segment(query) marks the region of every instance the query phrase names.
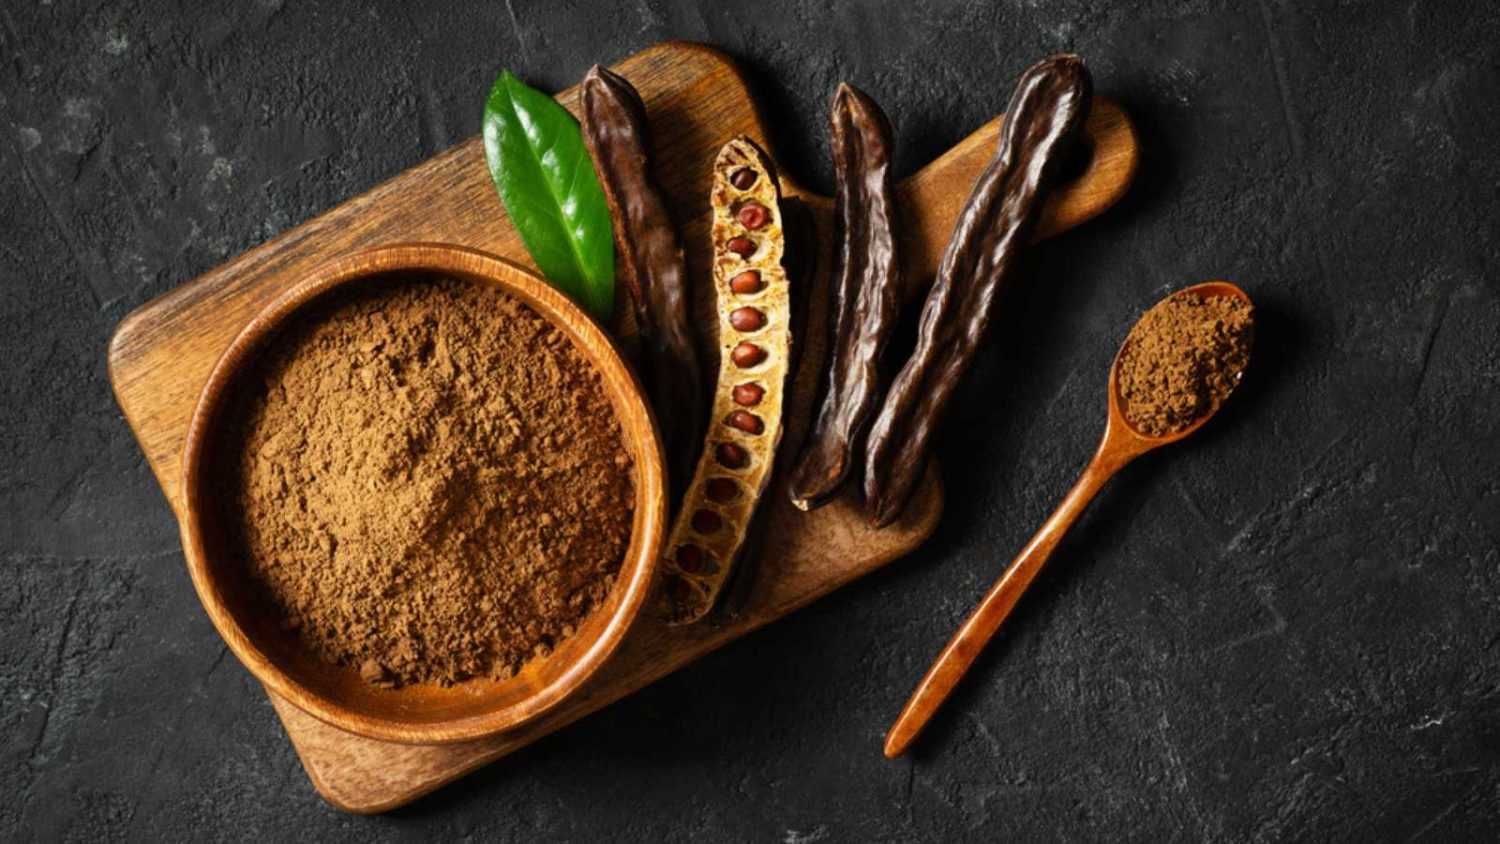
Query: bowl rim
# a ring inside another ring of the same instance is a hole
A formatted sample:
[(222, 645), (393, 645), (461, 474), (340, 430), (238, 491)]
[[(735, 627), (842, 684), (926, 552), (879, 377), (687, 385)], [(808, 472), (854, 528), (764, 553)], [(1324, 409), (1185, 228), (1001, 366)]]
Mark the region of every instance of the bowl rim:
[[(565, 295), (526, 268), (481, 250), (457, 245), (419, 242), (380, 246), (336, 257), (322, 264), (265, 306), (243, 327), (218, 358), (195, 403), (183, 449), (180, 473), (183, 508), (181, 533), (190, 576), (203, 607), (228, 647), (263, 685), (298, 708), (335, 727), (366, 737), (410, 744), (450, 743), (487, 737), (516, 728), (552, 710), (591, 677), (617, 649), (640, 616), (653, 586), (667, 522), (664, 460), (659, 429), (638, 379), (609, 334)], [(359, 712), (306, 686), (278, 667), (234, 618), (220, 592), (218, 578), (211, 574), (202, 524), (205, 496), (200, 478), (214, 418), (233, 379), (251, 359), (260, 342), (311, 301), (345, 284), (384, 273), (426, 271), (481, 277), (523, 301), (570, 336), (600, 374), (619, 417), (639, 416), (650, 436), (632, 446), (635, 468), (635, 527), (614, 589), (624, 589), (619, 604), (599, 635), (570, 666), (549, 683), (518, 701), (491, 711), (442, 720), (406, 721)]]

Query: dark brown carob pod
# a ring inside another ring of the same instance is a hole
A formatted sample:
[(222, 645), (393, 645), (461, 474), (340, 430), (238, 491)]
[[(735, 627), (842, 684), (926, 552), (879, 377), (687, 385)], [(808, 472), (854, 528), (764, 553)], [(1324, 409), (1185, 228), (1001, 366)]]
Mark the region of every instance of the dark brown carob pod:
[(1079, 57), (1058, 54), (1034, 65), (1021, 76), (1008, 108), (997, 153), (976, 183), (940, 262), (937, 278), (925, 301), (914, 352), (895, 379), (872, 426), (866, 450), (864, 488), (867, 512), (874, 523), (883, 526), (897, 519), (924, 472), (933, 436), (948, 404), (989, 328), (995, 297), (1014, 266), (1016, 256), (1029, 241), (1043, 204), (1045, 191), (1086, 118), (1092, 93), (1092, 80)]
[(834, 278), (829, 320), (830, 356), (817, 416), (790, 478), (790, 498), (799, 509), (808, 510), (830, 501), (850, 475), (881, 394), (880, 360), (895, 328), (902, 303), (902, 275), (895, 234), (898, 224), (892, 165), (894, 135), (888, 118), (870, 97), (846, 83), (840, 85), (833, 100), (830, 118), (832, 155), (836, 180)]
[(683, 251), (676, 228), (650, 168), (651, 146), (645, 107), (637, 92), (623, 77), (597, 65), (586, 74), (581, 85), (582, 122), (584, 138), (610, 208), (621, 275), (631, 293), (641, 341), (643, 374), (663, 438), (674, 502), (690, 482), (706, 423), (703, 371), (691, 329), (690, 292)]

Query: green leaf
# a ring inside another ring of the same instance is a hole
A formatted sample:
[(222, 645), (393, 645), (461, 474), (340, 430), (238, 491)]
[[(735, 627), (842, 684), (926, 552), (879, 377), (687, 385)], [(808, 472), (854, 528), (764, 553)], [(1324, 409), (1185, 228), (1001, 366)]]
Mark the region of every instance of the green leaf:
[(530, 87), (506, 70), (497, 78), (487, 98), (483, 122), (483, 139), (488, 166), (498, 193), (529, 252), (548, 280), (583, 306), (595, 319), (608, 320), (614, 301), (614, 257), (610, 213), (576, 119), (552, 98)]

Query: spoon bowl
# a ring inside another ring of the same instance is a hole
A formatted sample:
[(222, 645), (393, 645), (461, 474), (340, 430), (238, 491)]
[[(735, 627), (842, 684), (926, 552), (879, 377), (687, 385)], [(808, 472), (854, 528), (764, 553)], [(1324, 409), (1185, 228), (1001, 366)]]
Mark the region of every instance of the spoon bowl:
[[(1130, 336), (1135, 331), (1132, 325), (1132, 330), (1117, 352), (1111, 365), (1108, 383), (1108, 415), (1104, 439), (1106, 446), (1113, 440), (1123, 449), (1128, 439), (1135, 450), (1133, 457), (1158, 447), (1180, 441), (1198, 430), (1218, 412), (1225, 401), (1219, 402), (1183, 429), (1161, 436), (1152, 436), (1138, 431), (1128, 422), (1118, 387), (1118, 376)], [(1229, 281), (1209, 281), (1181, 289), (1160, 300), (1157, 305), (1181, 296), (1194, 295), (1204, 298), (1217, 297), (1234, 298), (1253, 308), (1253, 302), (1243, 290)]]
[[(988, 643), (1067, 532), (1111, 477), (1138, 456), (1188, 437), (1216, 415), (1227, 395), (1182, 429), (1163, 436), (1148, 436), (1129, 424), (1118, 389), (1118, 375), (1129, 341), (1129, 334), (1114, 358), (1108, 381), (1108, 415), (1105, 430), (1095, 454), (1061, 504), (983, 598), (922, 679), (887, 736), (884, 752), (889, 759), (903, 754), (940, 707)], [(1232, 297), (1254, 307), (1248, 295), (1228, 281), (1214, 281), (1187, 287), (1164, 298), (1162, 302), (1184, 295)]]

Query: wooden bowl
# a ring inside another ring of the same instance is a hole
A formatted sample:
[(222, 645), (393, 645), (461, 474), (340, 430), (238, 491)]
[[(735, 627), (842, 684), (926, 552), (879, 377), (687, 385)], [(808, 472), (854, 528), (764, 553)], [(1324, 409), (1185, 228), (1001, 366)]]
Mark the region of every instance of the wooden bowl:
[[(650, 592), (667, 520), (664, 464), (657, 430), (640, 386), (605, 332), (561, 293), (519, 266), (475, 250), (435, 243), (381, 247), (333, 260), (268, 306), (245, 327), (219, 359), (198, 400), (184, 446), (182, 534), (191, 577), (209, 617), (237, 657), (267, 687), (315, 717), (349, 732), (384, 740), (427, 744), (470, 740), (503, 732), (542, 715), (579, 688), (613, 653), (639, 615)], [(264, 601), (249, 584), (239, 553), (227, 547), (219, 456), (223, 429), (216, 421), (242, 372), (283, 321), (307, 304), (340, 287), (413, 271), (445, 275), (496, 285), (558, 326), (600, 373), (635, 467), (635, 502), (630, 543), (611, 592), (578, 629), (546, 658), (534, 661), (503, 682), (480, 677), (449, 687), (413, 685), (395, 689), (376, 688), (360, 678), (356, 669), (328, 664), (307, 653), (265, 610)]]

